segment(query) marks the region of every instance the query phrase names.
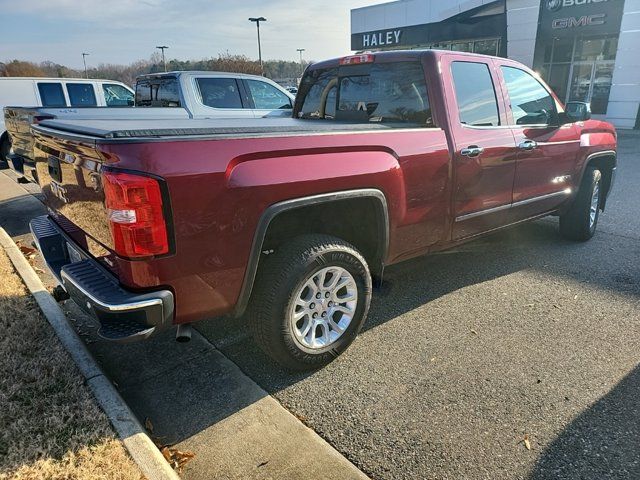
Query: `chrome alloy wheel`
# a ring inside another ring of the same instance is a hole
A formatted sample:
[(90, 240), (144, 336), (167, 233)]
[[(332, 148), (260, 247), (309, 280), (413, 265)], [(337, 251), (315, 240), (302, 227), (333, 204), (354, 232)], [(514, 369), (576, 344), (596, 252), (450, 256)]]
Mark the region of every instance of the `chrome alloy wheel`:
[(330, 266), (315, 272), (309, 276), (295, 294), (293, 304), (288, 313), (290, 327), (295, 338), (302, 346), (311, 349), (325, 348), (338, 340), (348, 328), (355, 314), (358, 301), (358, 289), (354, 278), (346, 269), (336, 266)]
[(599, 206), (600, 188), (600, 182), (598, 181), (595, 185), (592, 195), (589, 216), (590, 214), (589, 223), (589, 228), (593, 228), (596, 219)]

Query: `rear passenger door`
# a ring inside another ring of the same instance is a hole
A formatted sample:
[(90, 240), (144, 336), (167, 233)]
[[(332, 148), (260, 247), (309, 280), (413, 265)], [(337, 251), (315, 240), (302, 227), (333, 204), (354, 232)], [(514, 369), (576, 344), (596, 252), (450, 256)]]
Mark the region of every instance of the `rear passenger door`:
[(200, 116), (215, 118), (253, 118), (253, 112), (249, 101), (241, 83), (238, 79), (231, 77), (207, 77), (195, 77), (195, 92), (196, 100), (200, 105), (197, 110)]
[(442, 60), (443, 81), (453, 87), (446, 87), (450, 126), (454, 150), (453, 154), (454, 186), (452, 239), (459, 239), (475, 235), (503, 225), (507, 222), (507, 211), (511, 206), (513, 184), (516, 166), (516, 150), (513, 134), (507, 123), (507, 117), (499, 82), (490, 59), (457, 55), (443, 55)]
[(505, 95), (509, 109), (509, 121), (518, 149), (516, 171), (513, 190), (513, 206), (510, 212), (510, 221), (518, 221), (553, 210), (565, 201), (571, 193), (571, 187), (578, 172), (574, 171), (580, 146), (580, 133), (574, 124), (559, 125), (558, 108), (556, 101), (544, 85), (530, 73), (519, 66), (502, 61), (496, 62), (503, 79)]
[(96, 107), (97, 105), (96, 97), (93, 84), (87, 83), (66, 83), (66, 86), (70, 107)]

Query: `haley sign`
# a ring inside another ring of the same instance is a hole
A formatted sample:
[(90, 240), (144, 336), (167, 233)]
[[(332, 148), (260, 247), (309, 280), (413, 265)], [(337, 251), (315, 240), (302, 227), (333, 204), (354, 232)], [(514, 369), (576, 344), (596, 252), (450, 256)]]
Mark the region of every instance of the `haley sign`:
[(400, 29), (397, 29), (374, 33), (368, 33), (362, 34), (362, 48), (368, 48), (384, 46), (400, 45), (400, 41), (402, 30)]

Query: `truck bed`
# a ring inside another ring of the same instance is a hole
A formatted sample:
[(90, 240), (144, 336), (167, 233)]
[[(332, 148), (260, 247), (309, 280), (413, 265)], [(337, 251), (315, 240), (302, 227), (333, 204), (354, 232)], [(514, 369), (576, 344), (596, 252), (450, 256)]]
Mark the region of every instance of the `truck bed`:
[(106, 140), (152, 138), (196, 137), (234, 138), (312, 134), (330, 132), (346, 132), (380, 130), (388, 130), (401, 127), (407, 129), (407, 123), (398, 125), (373, 123), (350, 123), (320, 120), (284, 118), (259, 118), (255, 119), (177, 119), (167, 120), (163, 119), (109, 120), (43, 120), (35, 129), (45, 134), (49, 131), (55, 130), (57, 134), (66, 133)]

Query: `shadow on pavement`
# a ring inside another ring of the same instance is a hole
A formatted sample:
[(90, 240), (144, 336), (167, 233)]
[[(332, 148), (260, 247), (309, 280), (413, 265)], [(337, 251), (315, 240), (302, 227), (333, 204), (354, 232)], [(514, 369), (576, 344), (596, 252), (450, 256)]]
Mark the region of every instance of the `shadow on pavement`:
[(637, 367), (606, 395), (581, 414), (563, 430), (555, 440), (544, 449), (529, 478), (533, 480), (572, 479), (592, 480), (619, 479), (640, 479), (640, 390), (640, 367)]
[(25, 193), (21, 196), (4, 200), (0, 200), (0, 224), (12, 238), (30, 233), (29, 232), (29, 222), (34, 216), (46, 214), (46, 207), (30, 194)]

